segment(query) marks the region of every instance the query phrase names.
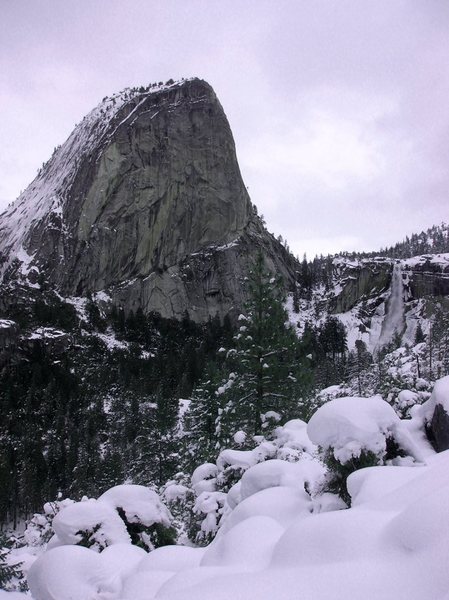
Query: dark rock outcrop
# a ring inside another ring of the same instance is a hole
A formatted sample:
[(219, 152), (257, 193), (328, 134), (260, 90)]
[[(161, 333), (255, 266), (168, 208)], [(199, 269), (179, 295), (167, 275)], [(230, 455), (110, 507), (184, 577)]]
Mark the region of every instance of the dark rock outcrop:
[(441, 452), (449, 449), (449, 415), (441, 404), (436, 404), (432, 419), (427, 427), (427, 434), (437, 452)]

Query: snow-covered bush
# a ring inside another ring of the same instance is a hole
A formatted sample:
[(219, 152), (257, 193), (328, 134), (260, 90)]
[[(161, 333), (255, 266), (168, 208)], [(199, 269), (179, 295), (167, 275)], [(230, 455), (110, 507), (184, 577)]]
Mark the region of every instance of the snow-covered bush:
[(110, 489), (98, 498), (98, 501), (116, 510), (123, 521), (133, 544), (137, 545), (147, 550), (175, 543), (176, 539), (176, 532), (172, 526), (172, 516), (155, 491), (140, 485), (119, 485)]
[(21, 564), (11, 560), (10, 543), (6, 536), (0, 533), (0, 589), (11, 591), (19, 590), (23, 591), (27, 588), (23, 581), (23, 574), (21, 570)]
[(277, 447), (271, 442), (266, 442), (261, 435), (260, 444), (251, 450), (240, 450), (226, 449), (221, 452), (217, 459), (218, 474), (217, 477), (217, 486), (220, 491), (227, 492), (239, 481), (247, 469), (276, 455)]
[(200, 545), (207, 545), (213, 540), (219, 528), (220, 523), (224, 510), (226, 499), (226, 493), (220, 492), (205, 492), (200, 494), (195, 503), (193, 508), (193, 512), (200, 517), (199, 522), (199, 530), (194, 541)]
[(348, 397), (331, 400), (318, 409), (309, 422), (307, 432), (311, 440), (320, 447), (323, 460), (329, 470), (323, 486), (323, 491), (339, 494), (345, 502), (350, 503), (350, 496), (347, 489), (346, 482), (349, 475), (359, 469), (384, 464), (385, 460), (405, 455), (399, 444), (404, 438), (400, 431), (400, 420), (391, 406), (378, 395), (370, 398)]
[(188, 539), (194, 541), (198, 532), (197, 519), (193, 512), (193, 508), (195, 501), (195, 492), (192, 488), (190, 482), (190, 478), (185, 474), (181, 472), (175, 475), (174, 478), (165, 483), (160, 490), (161, 497), (169, 509), (173, 519), (172, 524), (177, 534), (177, 544), (188, 543)]
[(134, 544), (148, 550), (161, 546), (176, 543), (176, 533), (172, 526), (172, 516), (167, 508), (162, 502), (157, 493), (144, 486), (134, 485), (119, 485), (107, 491), (97, 499), (84, 499), (79, 502), (67, 500), (56, 503), (47, 503), (44, 507), (44, 515), (34, 515), (23, 536), (28, 545), (37, 546), (48, 542), (48, 549), (64, 545), (78, 545), (100, 552), (114, 544)]
[(60, 545), (79, 545), (100, 552), (110, 545), (117, 543), (131, 543), (131, 539), (127, 531), (125, 524), (116, 511), (105, 503), (98, 500), (89, 499), (67, 506), (58, 513), (53, 520), (53, 527), (56, 536), (51, 543), (52, 547)]
[(33, 547), (37, 547), (42, 546), (49, 542), (54, 533), (52, 525), (55, 517), (62, 509), (74, 503), (74, 501), (70, 499), (57, 500), (50, 502), (46, 502), (43, 507), (43, 512), (34, 514), (32, 518), (28, 522), (24, 534), (24, 540), (27, 545)]

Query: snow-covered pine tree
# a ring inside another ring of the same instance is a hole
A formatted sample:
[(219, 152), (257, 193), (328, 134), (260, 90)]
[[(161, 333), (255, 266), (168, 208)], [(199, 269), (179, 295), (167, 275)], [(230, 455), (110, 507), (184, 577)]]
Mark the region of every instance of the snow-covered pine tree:
[(216, 455), (217, 451), (216, 446), (217, 442), (216, 421), (221, 410), (219, 393), (222, 377), (219, 367), (216, 363), (212, 362), (207, 365), (203, 379), (193, 390), (190, 400), (189, 409), (185, 415), (184, 424), (185, 433), (184, 442), (186, 449), (184, 456), (184, 466), (191, 470), (200, 463), (211, 461)]
[(273, 276), (265, 266), (263, 255), (259, 252), (247, 283), (248, 297), (244, 314), (240, 315), (238, 331), (235, 337), (235, 348), (228, 352), (227, 372), (233, 374), (225, 388), (220, 390), (221, 412), (217, 421), (220, 437), (224, 441), (238, 431), (244, 431), (249, 436), (269, 433), (279, 420), (304, 416), (305, 408), (304, 398), (307, 385), (308, 373), (300, 361), (300, 344), (294, 330), (287, 324), (287, 314), (283, 303), (284, 297), (279, 279)]

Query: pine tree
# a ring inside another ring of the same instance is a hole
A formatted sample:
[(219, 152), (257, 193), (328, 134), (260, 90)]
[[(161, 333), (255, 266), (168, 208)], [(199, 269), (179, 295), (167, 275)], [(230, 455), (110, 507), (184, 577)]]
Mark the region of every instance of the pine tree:
[(20, 569), (21, 564), (17, 565), (9, 565), (7, 560), (10, 544), (5, 535), (0, 532), (0, 590), (12, 591), (18, 588), (22, 591), (25, 591), (26, 586), (20, 585), (19, 580), (23, 579), (23, 574)]
[(415, 334), (415, 344), (418, 344), (425, 341), (425, 335), (422, 329), (421, 323), (419, 321), (418, 323)]

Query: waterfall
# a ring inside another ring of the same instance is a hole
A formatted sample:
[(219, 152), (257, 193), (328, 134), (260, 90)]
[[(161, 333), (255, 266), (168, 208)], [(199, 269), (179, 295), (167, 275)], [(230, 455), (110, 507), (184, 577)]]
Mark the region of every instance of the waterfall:
[(383, 321), (377, 348), (381, 348), (393, 340), (395, 333), (402, 334), (404, 327), (404, 310), (403, 287), (402, 268), (400, 263), (395, 263), (393, 269), (390, 296), (386, 305), (386, 314)]

